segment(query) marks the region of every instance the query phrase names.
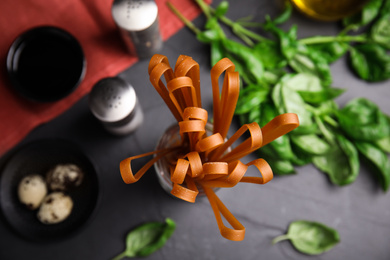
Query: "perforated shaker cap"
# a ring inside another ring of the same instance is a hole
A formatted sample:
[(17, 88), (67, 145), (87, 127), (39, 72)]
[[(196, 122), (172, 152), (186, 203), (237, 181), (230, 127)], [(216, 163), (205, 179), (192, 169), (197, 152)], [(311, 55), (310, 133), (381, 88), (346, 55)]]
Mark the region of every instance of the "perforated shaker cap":
[(117, 25), (123, 29), (130, 31), (141, 31), (146, 29), (154, 23), (157, 18), (158, 14), (158, 8), (155, 2), (150, 0), (115, 0), (112, 6), (112, 16)]
[(137, 100), (135, 91), (131, 85), (123, 79), (115, 77), (105, 78), (96, 83), (89, 95), (89, 106), (91, 111), (98, 120), (108, 123), (117, 122), (127, 117), (134, 110)]

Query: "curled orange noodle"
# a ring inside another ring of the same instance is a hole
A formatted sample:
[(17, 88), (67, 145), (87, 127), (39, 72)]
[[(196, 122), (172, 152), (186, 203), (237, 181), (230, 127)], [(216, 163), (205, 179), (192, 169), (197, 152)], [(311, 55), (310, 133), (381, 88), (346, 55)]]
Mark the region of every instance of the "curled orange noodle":
[[(227, 239), (235, 241), (243, 240), (245, 236), (245, 228), (232, 214), (214, 192), (213, 188), (228, 188), (233, 187), (240, 183), (264, 184), (273, 179), (272, 169), (266, 161), (260, 158), (244, 164), (240, 159), (299, 126), (298, 115), (290, 113), (279, 115), (261, 128), (256, 122), (243, 125), (229, 138), (227, 136), (239, 95), (239, 74), (235, 70), (234, 64), (227, 58), (222, 59), (214, 65), (210, 72), (213, 97), (213, 133), (208, 135), (206, 129), (209, 114), (201, 106), (200, 80), (198, 63), (188, 56), (180, 55), (176, 62), (174, 70), (170, 67), (167, 57), (156, 53), (151, 59), (148, 68), (151, 83), (168, 107), (177, 121), (180, 128), (181, 143), (177, 146), (129, 157), (120, 163), (120, 170), (123, 181), (127, 184), (137, 182), (153, 164), (162, 158), (169, 156), (172, 187), (171, 194), (183, 200), (194, 203), (199, 192), (198, 187), (203, 189), (209, 201), (215, 216), (221, 235)], [(130, 163), (136, 159), (152, 155), (155, 156), (134, 174)], [(245, 176), (249, 167), (258, 169), (259, 176)], [(241, 144), (236, 144), (244, 135), (248, 136)], [(220, 76), (224, 76), (221, 91), (219, 83)], [(229, 223), (231, 227), (226, 227), (223, 222), (222, 217)]]

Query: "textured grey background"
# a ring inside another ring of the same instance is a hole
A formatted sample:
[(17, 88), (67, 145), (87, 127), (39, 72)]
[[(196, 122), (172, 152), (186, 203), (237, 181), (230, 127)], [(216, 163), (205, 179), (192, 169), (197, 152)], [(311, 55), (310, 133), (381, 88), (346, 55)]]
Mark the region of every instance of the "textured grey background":
[[(104, 131), (88, 110), (87, 96), (83, 98), (65, 113), (50, 122), (35, 129), (20, 144), (48, 137), (60, 137), (76, 142), (84, 149), (97, 166), (100, 181), (101, 195), (96, 214), (82, 231), (67, 240), (55, 243), (41, 244), (23, 240), (8, 227), (4, 220), (0, 217), (0, 259), (109, 259), (124, 250), (124, 239), (128, 231), (137, 225), (149, 221), (163, 221), (167, 216), (177, 221), (177, 230), (164, 247), (147, 259), (347, 259), (390, 259), (390, 194), (384, 193), (371, 173), (363, 166), (357, 179), (353, 184), (342, 188), (331, 185), (326, 175), (318, 171), (311, 165), (299, 168), (297, 175), (276, 178), (264, 186), (241, 184), (232, 189), (218, 191), (218, 196), (246, 228), (246, 239), (241, 242), (232, 242), (221, 237), (207, 199), (199, 199), (194, 205), (173, 198), (162, 190), (152, 168), (137, 184), (127, 185), (122, 182), (118, 167), (120, 161), (129, 156), (151, 151), (166, 127), (175, 122), (173, 117), (149, 82), (147, 71), (148, 59), (138, 63), (119, 75), (134, 85), (145, 114), (145, 122), (132, 136), (114, 137)], [(341, 243), (330, 251), (320, 256), (308, 256), (295, 251), (288, 241), (271, 246), (271, 239), (286, 232), (289, 222), (304, 219), (321, 222), (337, 229), (341, 237)], [(354, 97), (366, 97), (376, 102), (385, 113), (390, 114), (390, 82), (368, 84), (356, 78), (348, 68), (344, 58), (332, 65), (333, 85), (348, 89), (337, 101), (341, 106)], [(209, 75), (209, 48), (195, 40), (194, 36), (188, 29), (184, 29), (166, 41), (162, 52), (173, 65), (180, 54), (192, 56), (201, 66), (202, 99), (205, 108), (211, 112), (211, 87)], [(240, 1), (232, 1), (228, 16), (234, 19), (252, 14), (257, 21), (263, 21), (265, 14), (276, 15), (281, 9), (277, 2), (261, 0)], [(312, 21), (294, 12), (292, 19), (283, 27), (288, 28), (293, 24), (298, 24), (299, 38), (315, 35), (335, 35), (340, 29), (337, 23), (325, 23)], [(203, 25), (204, 17), (194, 20), (199, 27)], [(0, 160), (2, 166), (12, 152)], [(232, 130), (238, 127), (237, 121), (232, 125)], [(135, 165), (140, 165), (146, 161), (140, 160)], [(256, 157), (249, 155), (248, 161)]]

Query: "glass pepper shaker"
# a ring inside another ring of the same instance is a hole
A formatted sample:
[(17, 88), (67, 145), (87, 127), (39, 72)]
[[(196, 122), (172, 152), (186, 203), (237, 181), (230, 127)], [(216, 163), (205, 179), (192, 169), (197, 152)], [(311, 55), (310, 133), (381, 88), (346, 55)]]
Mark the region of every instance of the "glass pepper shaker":
[(103, 125), (104, 128), (111, 133), (117, 135), (125, 135), (129, 134), (138, 128), (143, 123), (143, 113), (134, 89), (127, 81), (118, 77), (110, 77), (102, 79), (95, 84), (89, 95), (89, 106), (92, 113)]
[(159, 29), (158, 12), (157, 4), (152, 0), (114, 0), (111, 11), (112, 11), (112, 17), (119, 29), (123, 39), (131, 54), (141, 59), (150, 57), (160, 51), (163, 43)]

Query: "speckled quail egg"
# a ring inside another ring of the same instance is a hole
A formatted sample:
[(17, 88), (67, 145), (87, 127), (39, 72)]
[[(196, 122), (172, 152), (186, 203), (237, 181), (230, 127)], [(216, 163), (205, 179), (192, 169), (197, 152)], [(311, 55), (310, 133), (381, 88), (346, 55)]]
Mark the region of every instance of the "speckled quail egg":
[(21, 203), (25, 204), (28, 208), (32, 210), (36, 209), (40, 206), (42, 201), (47, 193), (47, 187), (45, 182), (42, 176), (37, 174), (33, 174), (24, 177), (20, 182), (18, 188), (18, 196)]
[(60, 191), (66, 191), (80, 185), (83, 179), (84, 175), (81, 169), (77, 165), (73, 164), (58, 164), (47, 173), (46, 182), (47, 180), (48, 185), (51, 190)]
[(40, 221), (45, 224), (55, 224), (64, 221), (70, 214), (72, 210), (73, 206), (73, 202), (70, 196), (67, 195), (62, 192), (54, 192), (47, 195), (44, 199), (38, 211), (37, 216)]

